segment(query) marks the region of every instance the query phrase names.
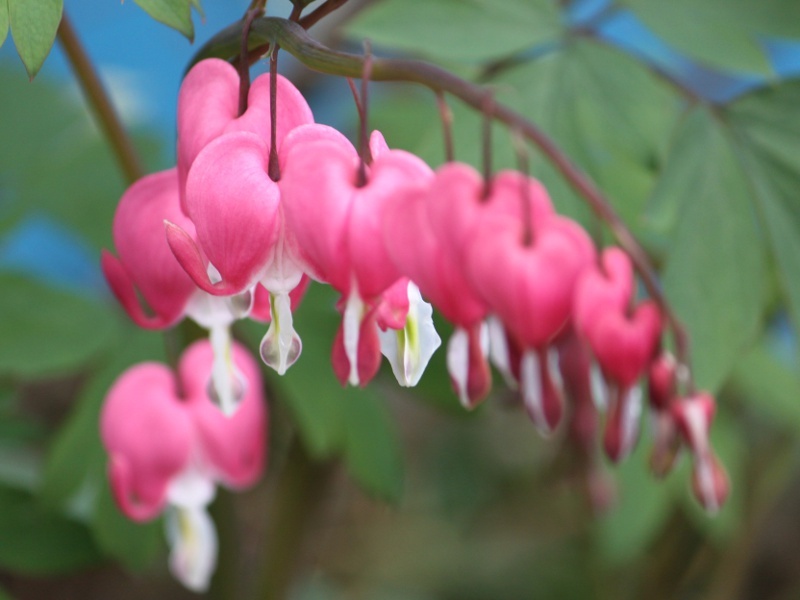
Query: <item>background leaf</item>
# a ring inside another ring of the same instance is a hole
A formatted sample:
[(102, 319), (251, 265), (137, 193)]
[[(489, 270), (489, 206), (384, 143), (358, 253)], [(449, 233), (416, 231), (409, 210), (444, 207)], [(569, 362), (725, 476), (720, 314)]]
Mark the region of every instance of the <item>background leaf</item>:
[(9, 27), (8, 0), (0, 0), (0, 46), (1, 48), (6, 39), (8, 33)]
[(0, 566), (29, 575), (38, 575), (63, 573), (100, 561), (101, 557), (87, 528), (76, 522), (59, 515), (40, 512), (30, 494), (0, 486), (0, 539), (4, 540), (0, 547)]
[(30, 77), (34, 78), (42, 66), (53, 45), (61, 18), (63, 7), (63, 0), (8, 0), (8, 13), (11, 31), (18, 52)]
[(119, 324), (116, 312), (108, 305), (100, 301), (83, 298), (37, 284), (16, 276), (0, 274), (0, 285), (5, 291), (0, 297), (0, 312), (3, 316), (3, 342), (0, 346), (0, 373), (31, 377), (56, 374), (80, 367), (101, 352), (114, 346), (118, 342)]
[[(555, 40), (561, 32), (559, 16), (554, 2), (547, 0), (505, 0), (501, 2), (486, 0), (384, 0), (370, 6), (349, 23), (346, 29), (349, 38), (368, 38), (376, 44), (446, 60), (466, 62), (500, 58)], [(458, 26), (447, 26), (451, 22)]]
[(626, 2), (649, 28), (678, 50), (712, 67), (736, 71), (743, 71), (771, 75), (772, 69), (761, 40), (762, 36), (774, 36), (800, 38), (800, 4), (781, 0), (673, 0), (667, 3), (660, 0), (628, 0)]
[(735, 137), (739, 159), (750, 184), (778, 269), (779, 278), (796, 330), (800, 331), (800, 204), (797, 200), (800, 187), (800, 162), (798, 158), (798, 145), (800, 141), (800, 115), (796, 109), (800, 100), (800, 82), (794, 81), (749, 95), (732, 105), (728, 113)]
[[(686, 325), (691, 335), (695, 378), (700, 387), (713, 392), (721, 385), (744, 350), (754, 340), (760, 325), (765, 294), (765, 270), (763, 245), (750, 201), (747, 184), (724, 133), (708, 112), (698, 109), (687, 118), (676, 135), (675, 150), (670, 156), (655, 193), (654, 202), (681, 207), (663, 277), (665, 291), (676, 312)], [(680, 152), (686, 148), (691, 148), (691, 152)]]
[(154, 19), (178, 31), (191, 41), (194, 39), (194, 29), (191, 17), (191, 12), (192, 0), (134, 0), (136, 4), (145, 10)]

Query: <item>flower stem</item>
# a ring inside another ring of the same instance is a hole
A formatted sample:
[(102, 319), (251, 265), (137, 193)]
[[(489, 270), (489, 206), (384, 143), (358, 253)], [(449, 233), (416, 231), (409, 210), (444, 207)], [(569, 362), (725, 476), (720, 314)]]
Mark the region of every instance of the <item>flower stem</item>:
[(144, 175), (142, 164), (130, 138), (127, 134), (115, 109), (76, 33), (65, 11), (58, 29), (58, 38), (86, 99), (113, 150), (126, 181), (130, 184)]

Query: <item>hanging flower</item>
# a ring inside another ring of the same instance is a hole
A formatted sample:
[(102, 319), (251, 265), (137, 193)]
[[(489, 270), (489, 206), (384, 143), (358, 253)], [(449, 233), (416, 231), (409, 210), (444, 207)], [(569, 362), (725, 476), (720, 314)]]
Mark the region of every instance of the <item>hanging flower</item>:
[(122, 512), (132, 520), (147, 521), (166, 511), (168, 537), (171, 547), (170, 565), (174, 575), (186, 586), (198, 592), (206, 589), (216, 563), (217, 543), (214, 527), (206, 509), (214, 497), (217, 483), (236, 490), (251, 485), (260, 475), (265, 464), (266, 410), (258, 367), (245, 349), (237, 345), (232, 347), (232, 359), (243, 376), (242, 400), (235, 414), (228, 418), (219, 411), (209, 396), (209, 375), (214, 354), (209, 342), (200, 340), (188, 348), (181, 357), (177, 376), (160, 363), (144, 363), (133, 367), (120, 376), (107, 394), (100, 418), (101, 439), (109, 457), (108, 473), (114, 497)]

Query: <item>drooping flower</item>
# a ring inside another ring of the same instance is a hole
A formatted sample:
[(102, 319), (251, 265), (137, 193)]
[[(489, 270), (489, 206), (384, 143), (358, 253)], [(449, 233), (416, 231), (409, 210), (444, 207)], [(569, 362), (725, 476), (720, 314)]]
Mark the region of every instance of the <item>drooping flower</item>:
[(688, 397), (682, 398), (673, 403), (672, 411), (683, 438), (693, 455), (693, 469), (692, 488), (695, 496), (705, 509), (712, 514), (718, 512), (726, 500), (730, 490), (729, 480), (724, 468), (714, 452), (709, 439), (710, 428), (716, 411), (716, 404), (713, 397), (707, 393), (698, 393)]
[(221, 414), (208, 395), (208, 377), (213, 360), (213, 351), (208, 341), (199, 341), (188, 348), (180, 359), (177, 376), (160, 363), (144, 363), (127, 370), (109, 390), (100, 416), (101, 441), (109, 455), (108, 473), (114, 497), (122, 512), (132, 520), (147, 521), (166, 511), (168, 536), (172, 548), (170, 566), (175, 576), (186, 586), (197, 591), (206, 589), (216, 561), (217, 544), (215, 529), (205, 509), (213, 499), (217, 483), (236, 490), (251, 485), (260, 475), (265, 463), (266, 411), (258, 367), (243, 347), (233, 345), (232, 359), (243, 376), (243, 398), (237, 411), (231, 418)]
[(630, 260), (624, 252), (612, 247), (603, 251), (600, 266), (587, 272), (580, 281), (575, 297), (575, 321), (577, 330), (589, 345), (606, 381), (610, 385), (604, 444), (608, 457), (617, 462), (629, 454), (637, 440), (642, 407), (641, 391), (636, 382), (643, 375), (654, 358), (661, 332), (661, 317), (657, 306), (651, 301), (645, 301), (632, 308), (633, 292), (633, 272)]
[[(349, 142), (330, 139), (297, 141), (288, 152), (280, 184), (287, 224), (296, 237), (303, 262), (312, 277), (329, 284), (342, 294), (340, 305), (343, 315), (342, 327), (334, 343), (333, 356), (337, 375), (354, 385), (365, 385), (377, 370), (380, 353), (374, 312), (384, 291), (401, 277), (387, 253), (382, 236), (383, 214), (387, 201), (407, 188), (426, 185), (432, 172), (419, 158), (403, 151), (388, 150), (381, 134), (374, 132), (371, 139), (373, 160), (367, 169), (367, 180), (362, 184), (358, 181), (359, 155)], [(341, 369), (342, 361), (346, 362), (346, 369)]]
[[(112, 291), (135, 323), (144, 328), (159, 329), (170, 327), (187, 316), (211, 332), (211, 339), (216, 351), (213, 371), (216, 393), (224, 410), (231, 412), (237, 403), (235, 390), (239, 375), (229, 358), (231, 341), (228, 329), (232, 322), (248, 313), (253, 297), (248, 293), (222, 298), (211, 296), (195, 284), (176, 260), (165, 238), (163, 221), (170, 218), (182, 226), (188, 235), (195, 235), (193, 223), (180, 210), (177, 172), (174, 168), (144, 177), (129, 187), (120, 200), (113, 221), (113, 236), (119, 259), (105, 250), (101, 256), (101, 266)], [(148, 314), (139, 302), (137, 292), (141, 295), (153, 314)]]

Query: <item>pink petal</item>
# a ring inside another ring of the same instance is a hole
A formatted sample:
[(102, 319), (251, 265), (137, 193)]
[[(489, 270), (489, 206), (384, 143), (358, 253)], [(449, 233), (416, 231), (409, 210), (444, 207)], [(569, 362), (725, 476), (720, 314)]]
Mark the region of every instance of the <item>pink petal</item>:
[(184, 353), (179, 364), (179, 375), (187, 395), (187, 404), (197, 429), (201, 453), (204, 461), (215, 476), (227, 485), (236, 488), (247, 486), (255, 482), (262, 472), (266, 459), (266, 439), (267, 413), (263, 393), (261, 376), (256, 362), (245, 348), (237, 344), (233, 344), (233, 360), (246, 381), (245, 393), (235, 413), (231, 417), (226, 416), (212, 403), (207, 393), (208, 378), (213, 360), (213, 352), (210, 344), (204, 340), (193, 343)]
[[(112, 290), (133, 320), (142, 327), (159, 328), (170, 326), (182, 318), (187, 302), (197, 288), (175, 259), (164, 237), (163, 220), (168, 218), (193, 234), (194, 226), (179, 207), (177, 174), (175, 168), (143, 177), (128, 188), (121, 198), (114, 217), (113, 238), (120, 260), (116, 260), (108, 253), (104, 253), (101, 264)], [(149, 317), (138, 303), (135, 292), (136, 288), (155, 314)]]
[(108, 392), (100, 417), (100, 431), (103, 444), (110, 456), (109, 474), (115, 498), (126, 515), (135, 520), (147, 520), (159, 513), (165, 504), (167, 487), (171, 479), (185, 467), (190, 459), (193, 436), (192, 427), (185, 406), (178, 397), (174, 377), (166, 366), (153, 363), (144, 363), (128, 370), (119, 378)]
[[(239, 76), (235, 69), (227, 62), (217, 59), (207, 59), (197, 64), (187, 75), (181, 87), (178, 102), (178, 169), (182, 202), (185, 208), (185, 187), (189, 171), (198, 154), (212, 141), (225, 133), (246, 131), (256, 134), (268, 144), (271, 130), (269, 74), (262, 75), (252, 82), (248, 98), (248, 108), (242, 116), (238, 117), (239, 91)], [(277, 137), (279, 145), (291, 130), (301, 125), (313, 122), (313, 116), (306, 102), (298, 90), (285, 78), (278, 76), (277, 87)]]
[(268, 149), (264, 141), (251, 133), (231, 133), (214, 140), (199, 154), (192, 167), (187, 182), (187, 208), (197, 230), (197, 241), (210, 261), (219, 272), (227, 289), (241, 292), (255, 284), (270, 263), (280, 224), (279, 206), (280, 194), (278, 187), (267, 175)]

